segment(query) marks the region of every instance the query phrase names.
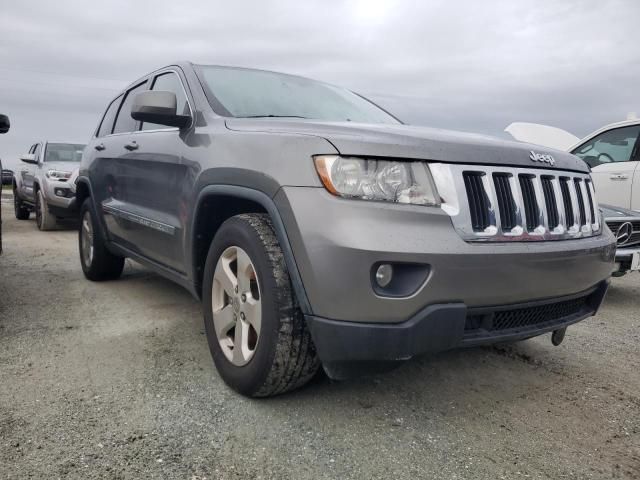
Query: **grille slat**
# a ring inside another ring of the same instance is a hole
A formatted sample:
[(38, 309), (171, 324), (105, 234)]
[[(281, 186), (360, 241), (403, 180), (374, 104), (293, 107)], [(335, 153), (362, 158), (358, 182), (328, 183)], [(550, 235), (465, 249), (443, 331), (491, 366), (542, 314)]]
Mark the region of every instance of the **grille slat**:
[(547, 211), (548, 225), (550, 229), (556, 228), (560, 223), (558, 209), (552, 181), (552, 177), (548, 176), (544, 176), (541, 178)]
[(569, 188), (569, 178), (565, 177), (560, 177), (560, 185), (565, 215), (566, 228), (571, 228), (574, 224), (574, 214), (573, 205)]
[(516, 206), (512, 190), (511, 191), (510, 181), (511, 175), (502, 173), (494, 173), (494, 181), (499, 211), (500, 213), (501, 225), (503, 230), (512, 230), (516, 225)]
[(482, 179), (484, 172), (464, 172), (464, 181), (469, 202), (473, 231), (484, 231), (489, 225), (489, 200), (484, 188)]
[(527, 231), (533, 231), (538, 225), (540, 211), (536, 197), (535, 190), (533, 183), (533, 176), (529, 175), (520, 175), (519, 179), (524, 205), (527, 229)]
[(582, 180), (575, 177), (574, 184), (578, 202), (578, 206), (580, 222), (580, 226), (583, 226), (587, 224), (585, 205), (584, 199), (582, 193), (582, 186), (581, 188)]

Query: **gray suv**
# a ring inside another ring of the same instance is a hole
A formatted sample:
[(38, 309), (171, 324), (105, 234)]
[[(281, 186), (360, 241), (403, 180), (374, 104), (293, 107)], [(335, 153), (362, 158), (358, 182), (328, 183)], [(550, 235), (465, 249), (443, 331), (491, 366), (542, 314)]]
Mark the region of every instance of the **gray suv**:
[(270, 396), (304, 385), (322, 365), (330, 377), (342, 379), (363, 371), (383, 368), (422, 353), (529, 338), (550, 331), (558, 344), (567, 326), (594, 314), (602, 302), (613, 267), (615, 240), (602, 221), (588, 169), (581, 160), (567, 153), (479, 136), (407, 126), (370, 101), (346, 89), (303, 78), (266, 71), (180, 63), (160, 69), (135, 81), (110, 103), (83, 156), (77, 186), (81, 220), (79, 247), (82, 269), (89, 280), (114, 279), (120, 275), (127, 256), (182, 285), (202, 301), (209, 347), (222, 378), (233, 388), (248, 396)]

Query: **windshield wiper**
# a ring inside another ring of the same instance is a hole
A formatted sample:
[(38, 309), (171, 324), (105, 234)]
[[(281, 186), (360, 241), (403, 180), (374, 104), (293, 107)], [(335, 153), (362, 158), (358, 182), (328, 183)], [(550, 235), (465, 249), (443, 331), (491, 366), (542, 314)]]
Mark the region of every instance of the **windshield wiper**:
[(237, 117), (238, 118), (293, 118), (308, 119), (310, 118), (296, 115), (276, 115), (271, 114), (267, 115), (256, 115)]

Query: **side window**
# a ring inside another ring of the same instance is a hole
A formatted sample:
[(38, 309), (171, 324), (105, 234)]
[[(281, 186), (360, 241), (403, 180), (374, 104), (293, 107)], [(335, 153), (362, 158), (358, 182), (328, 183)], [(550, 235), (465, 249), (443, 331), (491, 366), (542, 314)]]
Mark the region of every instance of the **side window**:
[[(176, 96), (177, 103), (176, 106), (176, 114), (189, 114), (189, 108), (184, 89), (178, 76), (172, 72), (157, 75), (153, 84), (152, 90), (161, 91), (168, 91), (173, 92)], [(167, 128), (171, 128), (164, 125), (155, 124), (146, 122), (142, 126), (142, 130), (160, 129)]]
[(100, 137), (111, 134), (112, 132), (114, 121), (120, 104), (122, 100), (122, 96), (119, 96), (109, 105), (103, 117), (102, 121), (98, 130), (97, 136)]
[(114, 128), (113, 133), (122, 133), (135, 131), (137, 126), (137, 121), (131, 117), (131, 110), (136, 94), (146, 90), (146, 86), (147, 82), (146, 81), (129, 90), (126, 95), (118, 113)]
[(41, 151), (41, 144), (37, 144), (36, 143), (34, 152), (35, 158), (35, 159), (39, 161), (41, 159), (39, 158)]
[(636, 125), (610, 130), (605, 132), (592, 139), (575, 149), (572, 153), (584, 160), (589, 166), (594, 167), (607, 163), (618, 162), (625, 162), (630, 160), (634, 151), (640, 130), (640, 125)]

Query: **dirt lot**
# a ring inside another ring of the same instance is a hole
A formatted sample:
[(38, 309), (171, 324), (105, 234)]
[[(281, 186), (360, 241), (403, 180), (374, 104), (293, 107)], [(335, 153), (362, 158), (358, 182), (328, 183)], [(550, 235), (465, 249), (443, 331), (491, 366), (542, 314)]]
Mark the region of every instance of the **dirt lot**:
[(3, 199), (5, 253), (0, 258), (0, 478), (270, 478), (283, 479), (454, 478), (493, 479), (532, 478), (640, 478), (640, 274), (614, 280), (601, 314), (569, 329), (564, 345), (553, 348), (548, 336), (509, 346), (458, 351), (414, 360), (390, 374), (336, 384), (321, 376), (304, 390), (273, 399), (254, 401), (239, 397), (225, 386), (214, 369), (205, 341), (200, 305), (187, 292), (130, 262), (121, 281), (98, 284), (84, 280), (77, 259), (76, 233), (72, 230), (38, 233), (33, 220), (20, 222), (14, 219), (10, 199)]

